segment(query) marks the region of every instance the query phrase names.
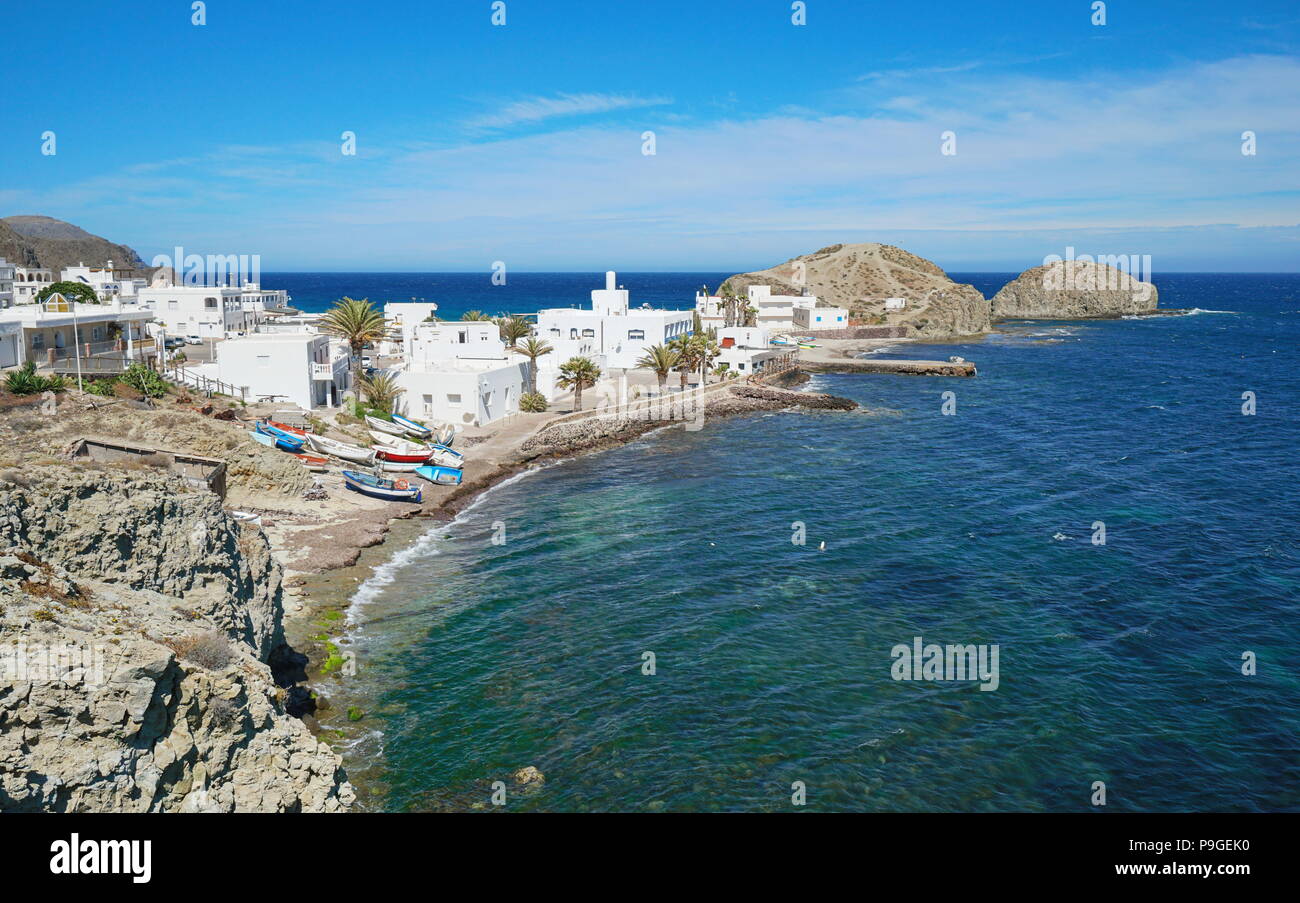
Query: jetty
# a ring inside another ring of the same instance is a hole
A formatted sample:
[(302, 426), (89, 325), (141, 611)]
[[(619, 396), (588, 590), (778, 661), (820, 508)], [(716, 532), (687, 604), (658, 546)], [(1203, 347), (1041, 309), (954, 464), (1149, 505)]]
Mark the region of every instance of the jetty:
[(809, 360), (801, 358), (799, 367), (807, 372), (836, 373), (883, 373), (909, 375), (957, 377), (974, 377), (978, 374), (975, 364), (970, 361), (949, 361), (845, 358), (834, 360)]

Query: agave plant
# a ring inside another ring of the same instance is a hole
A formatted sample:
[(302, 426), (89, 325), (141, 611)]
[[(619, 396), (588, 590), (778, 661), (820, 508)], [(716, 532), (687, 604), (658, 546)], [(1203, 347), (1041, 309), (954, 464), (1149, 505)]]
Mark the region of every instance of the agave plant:
[(46, 382), (45, 378), (36, 374), (35, 365), (32, 361), (28, 361), (21, 367), (6, 374), (5, 381), (5, 387), (8, 392), (17, 395), (29, 395), (44, 391), (46, 387)]

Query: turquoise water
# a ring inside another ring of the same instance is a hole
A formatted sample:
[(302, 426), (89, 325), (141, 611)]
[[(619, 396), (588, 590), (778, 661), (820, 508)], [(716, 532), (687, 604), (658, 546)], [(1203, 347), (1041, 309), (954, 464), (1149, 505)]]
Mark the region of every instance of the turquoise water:
[[(620, 449), (558, 464), (491, 491), (453, 525), (433, 531), (364, 588), (350, 615), (360, 671), (334, 699), (367, 709), (345, 756), (369, 807), (393, 810), (461, 809), (487, 804), (493, 780), (510, 783), (509, 810), (789, 810), (792, 782), (805, 782), (808, 810), (1087, 810), (1093, 781), (1106, 782), (1110, 810), (1300, 810), (1299, 550), (1293, 458), (1300, 443), (1300, 276), (1180, 276), (1158, 280), (1164, 306), (1224, 311), (1110, 322), (1011, 324), (981, 343), (906, 347), (906, 357), (963, 355), (980, 365), (974, 381), (841, 374), (815, 377), (810, 388), (856, 399), (872, 413), (776, 413), (716, 421), (698, 433), (668, 428)], [(1000, 686), (988, 693), (969, 682), (903, 682), (892, 679), (890, 648), (920, 635), (926, 642), (999, 644)], [(531, 764), (547, 776), (543, 788), (515, 793), (510, 774)], [(1240, 674), (1245, 650), (1258, 655), (1258, 674)], [(1242, 392), (1257, 393), (1257, 415), (1242, 415)], [(791, 544), (793, 522), (806, 524), (807, 545)], [(943, 391), (955, 392), (956, 414), (942, 415)], [(1105, 522), (1106, 545), (1093, 544), (1093, 522)], [(644, 652), (655, 653), (657, 674), (642, 674)]]

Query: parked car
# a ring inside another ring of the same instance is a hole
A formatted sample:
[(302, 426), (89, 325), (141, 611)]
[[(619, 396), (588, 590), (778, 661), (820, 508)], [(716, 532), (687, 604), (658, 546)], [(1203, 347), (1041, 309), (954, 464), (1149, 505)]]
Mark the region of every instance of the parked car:
[(203, 339), (197, 336), (186, 336), (184, 339), (185, 344), (192, 345), (203, 345)]

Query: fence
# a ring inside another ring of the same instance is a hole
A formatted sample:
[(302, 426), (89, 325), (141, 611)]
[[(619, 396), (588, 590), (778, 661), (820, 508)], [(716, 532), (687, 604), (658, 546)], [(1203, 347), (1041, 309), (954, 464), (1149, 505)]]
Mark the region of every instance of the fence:
[(246, 403), (248, 390), (248, 386), (237, 386), (196, 372), (187, 368), (180, 364), (170, 363), (166, 365), (166, 374), (173, 381), (194, 388), (209, 397), (216, 393), (238, 398)]

